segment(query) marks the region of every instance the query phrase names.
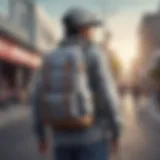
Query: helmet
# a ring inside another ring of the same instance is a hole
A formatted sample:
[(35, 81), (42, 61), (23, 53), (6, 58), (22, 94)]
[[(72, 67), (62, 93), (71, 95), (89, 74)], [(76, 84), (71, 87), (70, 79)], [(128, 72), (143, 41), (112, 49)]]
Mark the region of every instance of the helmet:
[(100, 19), (98, 19), (96, 15), (83, 8), (78, 7), (76, 8), (72, 8), (68, 10), (66, 14), (65, 14), (63, 18), (63, 22), (64, 26), (74, 28), (76, 28), (90, 26), (97, 27), (95, 26), (100, 26), (102, 23)]

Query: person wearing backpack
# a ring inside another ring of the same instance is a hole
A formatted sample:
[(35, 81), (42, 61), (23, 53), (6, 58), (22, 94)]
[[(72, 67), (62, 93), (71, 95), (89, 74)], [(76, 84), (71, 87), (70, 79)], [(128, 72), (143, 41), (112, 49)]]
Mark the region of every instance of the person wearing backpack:
[(40, 69), (32, 89), (31, 98), (31, 105), (33, 106), (34, 126), (38, 139), (38, 148), (40, 152), (45, 154), (47, 150), (47, 143), (45, 131), (45, 126), (48, 125), (53, 131), (53, 152), (54, 160), (105, 160), (109, 159), (109, 148), (115, 153), (119, 148), (120, 124), (119, 102), (116, 90), (109, 68), (107, 65), (106, 59), (96, 44), (94, 44), (94, 38), (95, 28), (101, 25), (101, 22), (94, 14), (83, 8), (78, 7), (69, 9), (63, 18), (63, 23), (65, 30), (65, 36), (58, 48), (44, 58), (42, 67)]

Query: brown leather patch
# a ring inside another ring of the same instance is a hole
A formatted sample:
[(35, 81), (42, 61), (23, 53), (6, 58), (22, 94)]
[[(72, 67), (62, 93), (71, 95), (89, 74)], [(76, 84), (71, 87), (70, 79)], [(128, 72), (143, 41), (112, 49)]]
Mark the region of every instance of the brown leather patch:
[(45, 121), (43, 122), (47, 125), (50, 125), (53, 129), (62, 130), (71, 130), (84, 129), (89, 127), (92, 126), (93, 122), (94, 124), (94, 120), (93, 116), (92, 116), (86, 115), (88, 116), (84, 116), (78, 119), (79, 118), (75, 119), (77, 118), (68, 118), (61, 120), (53, 120), (49, 122), (50, 121)]
[(83, 64), (79, 64), (78, 69), (80, 72), (85, 72), (85, 65)]
[(70, 62), (66, 62), (64, 65), (64, 68), (66, 72), (70, 72), (70, 71), (72, 68), (72, 64)]

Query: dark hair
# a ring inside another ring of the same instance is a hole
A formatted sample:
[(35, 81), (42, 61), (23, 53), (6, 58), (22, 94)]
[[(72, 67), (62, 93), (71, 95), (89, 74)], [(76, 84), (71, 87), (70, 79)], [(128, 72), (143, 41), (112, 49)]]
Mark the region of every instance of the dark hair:
[(75, 26), (72, 21), (69, 17), (70, 16), (65, 16), (67, 17), (64, 17), (62, 21), (63, 21), (63, 23), (65, 31), (65, 35), (68, 36), (74, 36), (79, 34), (79, 27)]
[(74, 36), (79, 35), (79, 31), (78, 28), (77, 28), (70, 26), (65, 26), (65, 35), (68, 36)]

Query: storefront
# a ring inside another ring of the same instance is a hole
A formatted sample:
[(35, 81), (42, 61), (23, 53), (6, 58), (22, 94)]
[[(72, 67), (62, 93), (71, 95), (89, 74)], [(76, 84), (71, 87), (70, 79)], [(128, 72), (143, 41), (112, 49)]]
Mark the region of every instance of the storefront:
[(24, 45), (19, 44), (14, 41), (4, 37), (0, 37), (0, 92), (1, 90), (0, 97), (0, 101), (4, 101), (8, 103), (8, 102), (16, 100), (17, 101), (21, 100), (26, 96), (24, 96), (27, 89), (33, 73), (36, 68), (40, 65), (40, 57), (33, 49), (27, 48), (24, 43)]

